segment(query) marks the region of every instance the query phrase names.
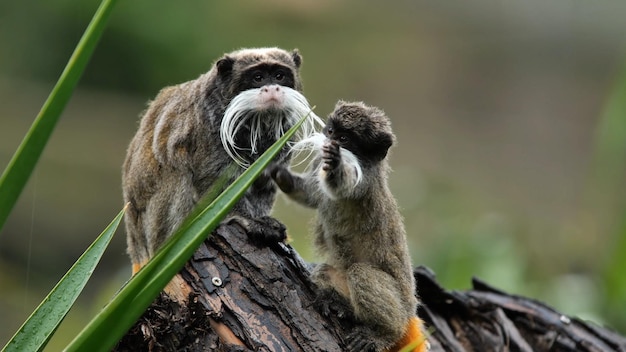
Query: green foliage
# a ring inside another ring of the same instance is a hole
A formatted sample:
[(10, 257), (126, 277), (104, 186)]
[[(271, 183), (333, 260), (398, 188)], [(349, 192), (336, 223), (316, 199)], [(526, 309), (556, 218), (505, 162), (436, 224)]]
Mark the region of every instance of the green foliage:
[[(623, 183), (624, 173), (626, 169), (626, 66), (616, 82), (615, 88), (608, 100), (604, 113), (600, 120), (595, 147), (594, 171), (591, 190), (596, 191), (591, 196), (594, 201), (602, 194), (614, 195), (615, 190), (619, 190)], [(626, 328), (626, 317), (623, 313), (626, 309), (626, 277), (624, 273), (626, 269), (626, 211), (626, 202), (622, 199), (614, 200), (617, 213), (612, 215), (615, 219), (612, 224), (609, 216), (606, 221), (610, 223), (609, 229), (613, 231), (613, 254), (609, 256), (604, 270), (605, 289), (607, 297), (605, 308), (607, 316), (611, 317), (621, 328)]]
[[(613, 15), (620, 6), (583, 6), (570, 21), (555, 21), (554, 26), (536, 26), (522, 13), (478, 11), (482, 16), (467, 16), (465, 3), (442, 7), (403, 2), (379, 4), (372, 2), (286, 2), (274, 7), (263, 3), (199, 2), (175, 3), (159, 0), (149, 2), (122, 2), (80, 81), (85, 91), (73, 99), (66, 115), (38, 168), (40, 174), (32, 208), (45, 208), (45, 215), (27, 206), (16, 206), (0, 238), (0, 278), (3, 325), (0, 336), (5, 342), (70, 264), (63, 258), (73, 258), (85, 248), (81, 236), (119, 208), (119, 170), (127, 143), (136, 126), (137, 114), (159, 88), (199, 76), (222, 53), (240, 47), (274, 45), (300, 49), (305, 58), (302, 72), (308, 98), (327, 112), (338, 98), (363, 99), (388, 109), (398, 133), (399, 146), (393, 153), (395, 191), (404, 210), (414, 263), (432, 267), (445, 287), (465, 289), (474, 275), (510, 292), (534, 297), (569, 313), (626, 331), (626, 255), (626, 216), (624, 179), (626, 70), (616, 84), (603, 115), (594, 113), (621, 52), (619, 16), (596, 16), (602, 20), (587, 19), (588, 9)], [(25, 128), (23, 116), (33, 116), (60, 72), (99, 1), (43, 1), (27, 0), (0, 4), (0, 77), (3, 101), (0, 152), (1, 163), (7, 163)], [(84, 326), (86, 316), (113, 294), (101, 287), (120, 287), (120, 271), (128, 271), (124, 258), (116, 257), (103, 275), (91, 279), (98, 289), (83, 296), (47, 347), (55, 351), (65, 346), (77, 331), (70, 324)], [(314, 212), (279, 201), (274, 214), (286, 224), (298, 252), (313, 261), (306, 218)], [(598, 125), (594, 164), (588, 165), (587, 132), (593, 122)], [(31, 250), (26, 236), (6, 236), (27, 231), (30, 223), (46, 228), (46, 236), (35, 237)], [(577, 195), (584, 191), (580, 175), (589, 165), (595, 172), (589, 183), (589, 199)], [(586, 280), (589, 290), (573, 290), (562, 283), (572, 276)], [(513, 148), (532, 140), (551, 157), (534, 162), (533, 146)], [(571, 23), (583, 24), (586, 36), (571, 36)], [(53, 256), (40, 254), (51, 242), (62, 243)], [(508, 114), (521, 118), (513, 126), (500, 124)], [(560, 120), (560, 133), (551, 135), (549, 122)], [(121, 255), (124, 244), (116, 239), (109, 248)], [(0, 204), (0, 219), (12, 209)], [(89, 208), (89, 217), (71, 209)], [(571, 53), (571, 60), (563, 64), (562, 53)], [(8, 188), (0, 188), (0, 198), (8, 196)], [(66, 218), (67, 214), (80, 218), (80, 224)], [(553, 186), (571, 183), (579, 188)], [(558, 200), (563, 193), (575, 196)], [(542, 118), (522, 120), (530, 115)]]
[(103, 0), (81, 39), (59, 79), (22, 142), (0, 178), (0, 229), (2, 228), (10, 212), (26, 184), (40, 157), (46, 144), (49, 139), (87, 64), (103, 32), (116, 0)]
[(123, 209), (82, 255), (46, 297), (2, 350), (3, 352), (34, 351), (39, 351), (43, 349), (67, 314), (82, 291), (111, 240), (124, 214)]
[[(213, 193), (199, 204), (203, 208), (193, 212), (190, 217), (141, 271), (137, 273), (68, 346), (65, 350), (72, 351), (78, 350), (103, 351), (110, 350), (184, 264), (210, 232), (214, 230), (239, 199), (306, 119), (306, 115), (265, 153), (216, 199)], [(65, 69), (24, 139), (0, 179), (0, 227), (2, 227), (36, 165), (55, 127), (77, 84), (102, 33), (115, 1), (104, 0), (84, 34)], [(8, 343), (4, 351), (39, 351), (45, 346), (64, 318), (89, 279), (124, 215), (122, 211), (65, 275)], [(226, 172), (215, 188), (220, 189), (232, 173)]]
[[(34, 169), (94, 50), (103, 32), (116, 0), (103, 0), (69, 60), (57, 83), (54, 87), (26, 135), (0, 178), (0, 228), (2, 228)], [(82, 291), (107, 247), (123, 216), (123, 210), (82, 255), (46, 297), (4, 347), (2, 351), (38, 351), (43, 349)]]
[[(110, 350), (181, 268), (208, 234), (214, 230), (251, 185), (307, 118), (306, 115), (275, 143), (232, 184), (221, 194), (216, 197), (216, 191), (221, 188), (232, 175), (234, 166), (227, 170), (206, 197), (200, 202), (198, 207), (158, 252), (120, 291), (68, 346), (66, 351), (106, 351)], [(45, 346), (75, 301), (87, 282), (110, 241), (122, 218), (124, 211), (122, 211), (78, 260), (7, 344), (2, 351), (39, 351)]]
[(596, 186), (605, 187), (614, 187), (623, 179), (626, 159), (626, 65), (621, 75), (617, 77), (614, 88), (607, 100), (603, 115), (600, 118), (595, 141), (594, 180)]

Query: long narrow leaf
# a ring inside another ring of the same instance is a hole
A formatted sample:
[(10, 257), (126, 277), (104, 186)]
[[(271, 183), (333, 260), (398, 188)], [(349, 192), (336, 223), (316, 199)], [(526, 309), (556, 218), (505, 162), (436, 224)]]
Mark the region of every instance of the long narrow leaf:
[(183, 266), (202, 242), (219, 224), (254, 181), (301, 125), (307, 117), (305, 116), (279, 140), (274, 144), (253, 164), (218, 197), (207, 207), (199, 213), (195, 212), (191, 220), (186, 222), (161, 249), (120, 291), (113, 299), (85, 328), (67, 347), (65, 351), (108, 351), (117, 343), (163, 289), (172, 278)]
[(118, 0), (103, 0), (72, 55), (59, 79), (14, 155), (0, 178), (0, 229), (2, 228), (9, 214), (31, 175), (55, 126), (86, 66), (104, 29), (114, 4)]
[(597, 128), (595, 136), (591, 187), (595, 192), (603, 194), (614, 194), (615, 190), (620, 188), (624, 178), (624, 170), (626, 158), (626, 64), (617, 79), (615, 85), (606, 103)]
[(3, 352), (34, 351), (39, 351), (43, 349), (70, 309), (87, 282), (114, 234), (124, 214), (123, 209), (81, 256), (31, 315), (2, 350)]

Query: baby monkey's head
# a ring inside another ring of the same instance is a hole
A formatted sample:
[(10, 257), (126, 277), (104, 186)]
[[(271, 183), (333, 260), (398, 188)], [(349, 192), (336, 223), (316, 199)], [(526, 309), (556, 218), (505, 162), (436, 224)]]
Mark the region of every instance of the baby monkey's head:
[(395, 141), (395, 137), (392, 131), (389, 119), (381, 109), (358, 102), (349, 102), (339, 101), (334, 110), (329, 116), (326, 124), (321, 133), (315, 133), (295, 144), (292, 150), (299, 153), (303, 153), (307, 156), (311, 154), (317, 156), (308, 164), (307, 169), (318, 168), (322, 164), (313, 162), (322, 157), (325, 146), (331, 144), (337, 145), (341, 160), (346, 164), (354, 168), (356, 177), (354, 185), (358, 184), (362, 179), (365, 171), (363, 168), (375, 167), (385, 160), (389, 149)]
[(220, 129), (220, 136), (224, 148), (231, 158), (244, 167), (248, 166), (266, 150), (302, 117), (309, 116), (295, 138), (300, 139), (311, 134), (315, 129), (315, 123), (321, 124), (321, 120), (313, 113), (305, 97), (301, 94), (302, 84), (299, 75), (299, 68), (301, 64), (301, 57), (297, 50), (290, 52), (276, 48), (263, 48), (259, 49), (243, 49), (226, 55), (215, 63), (217, 85), (225, 99), (229, 101), (222, 118)]
[(341, 147), (351, 152), (363, 163), (375, 163), (379, 162), (385, 158), (389, 149), (392, 145), (395, 139), (389, 119), (382, 110), (376, 107), (366, 105), (361, 102), (349, 102), (339, 101), (336, 105), (334, 111), (329, 115), (327, 123), (323, 130), (324, 135), (329, 139), (337, 141)]

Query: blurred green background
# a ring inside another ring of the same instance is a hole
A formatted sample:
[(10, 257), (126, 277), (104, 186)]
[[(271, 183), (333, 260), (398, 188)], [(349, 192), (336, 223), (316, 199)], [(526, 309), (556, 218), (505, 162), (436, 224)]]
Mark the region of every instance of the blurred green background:
[[(63, 274), (122, 207), (120, 169), (127, 145), (136, 129), (140, 113), (162, 87), (193, 79), (206, 71), (221, 54), (243, 47), (273, 46), (301, 49), (305, 94), (321, 116), (327, 116), (338, 99), (363, 101), (383, 108), (391, 118), (399, 142), (392, 152), (392, 187), (405, 217), (414, 264), (429, 265), (446, 288), (467, 289), (474, 275), (503, 290), (536, 298), (566, 313), (626, 332), (626, 112), (625, 50), (626, 46), (626, 3), (619, 1), (420, 1), (332, 1), (328, 0), (194, 1), (137, 0), (119, 2), (105, 34), (38, 167), (0, 235), (0, 344), (7, 340)], [(98, 0), (0, 1), (0, 166), (4, 168), (62, 70), (98, 5)], [(53, 352), (64, 346), (130, 275), (130, 265), (125, 253), (125, 234), (120, 230), (86, 290), (47, 348)], [(274, 214), (287, 224), (294, 247), (308, 260), (316, 260), (307, 232), (313, 212), (290, 204), (281, 197)]]

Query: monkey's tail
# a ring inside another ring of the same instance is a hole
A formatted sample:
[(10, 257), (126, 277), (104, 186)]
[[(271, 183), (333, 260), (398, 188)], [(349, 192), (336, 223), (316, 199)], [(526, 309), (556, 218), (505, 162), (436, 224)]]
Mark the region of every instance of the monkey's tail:
[(405, 333), (401, 340), (396, 343), (388, 352), (398, 352), (405, 348), (409, 345), (413, 345), (418, 344), (410, 352), (427, 352), (429, 348), (427, 338), (423, 331), (423, 324), (422, 320), (417, 317), (412, 317), (409, 321), (406, 332)]

